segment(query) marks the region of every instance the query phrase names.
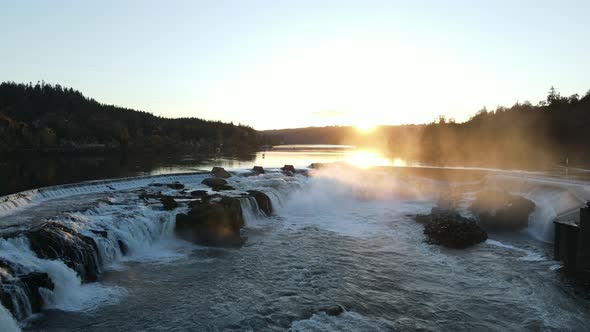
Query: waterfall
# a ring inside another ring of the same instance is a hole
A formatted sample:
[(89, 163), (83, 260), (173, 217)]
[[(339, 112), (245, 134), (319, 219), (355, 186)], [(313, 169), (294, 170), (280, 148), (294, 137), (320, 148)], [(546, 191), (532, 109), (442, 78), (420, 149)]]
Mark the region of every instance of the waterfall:
[(16, 332), (20, 331), (20, 329), (18, 325), (14, 319), (9, 311), (1, 304), (0, 305), (0, 331), (7, 332)]
[(9, 214), (17, 209), (37, 203), (52, 199), (82, 194), (104, 192), (109, 192), (128, 189), (144, 187), (152, 183), (169, 183), (177, 181), (187, 184), (194, 183), (200, 183), (204, 178), (209, 176), (209, 172), (195, 172), (191, 173), (185, 173), (125, 178), (93, 181), (89, 181), (72, 184), (61, 185), (35, 189), (0, 197), (0, 216)]
[[(182, 193), (166, 186), (150, 186), (150, 184), (180, 182), (191, 189), (203, 189), (202, 181), (209, 173), (184, 174), (98, 181), (36, 189), (0, 198), (0, 213), (12, 213), (25, 207), (35, 210), (34, 205), (58, 198), (94, 193), (101, 194), (88, 196), (91, 201), (80, 211), (59, 212), (48, 219), (22, 224), (16, 232), (12, 231), (0, 236), (0, 301), (16, 320), (23, 320), (44, 308), (53, 308), (63, 310), (79, 310), (96, 306), (104, 302), (115, 300), (124, 294), (123, 290), (93, 282), (106, 270), (117, 267), (121, 260), (139, 260), (178, 257), (178, 252), (171, 253), (165, 246), (170, 244), (180, 245), (175, 236), (176, 214), (189, 211), (188, 203), (169, 211), (164, 210), (159, 200), (142, 195), (146, 191), (171, 195), (182, 195), (181, 202), (196, 199), (186, 192)], [(247, 181), (230, 179), (238, 188), (242, 182), (243, 191), (253, 188), (266, 193), (274, 206), (279, 206), (283, 197), (298, 186), (296, 179), (282, 180), (280, 174), (266, 178), (251, 178)], [(239, 198), (245, 225), (252, 225), (266, 216), (259, 208), (256, 198), (251, 196)], [(137, 192), (130, 189), (142, 189)]]
[(553, 222), (557, 217), (577, 211), (580, 207), (584, 206), (587, 201), (590, 201), (590, 186), (587, 182), (528, 175), (524, 174), (517, 175), (507, 174), (494, 174), (486, 177), (484, 181), (484, 188), (505, 190), (517, 195), (520, 195), (534, 202), (536, 206), (534, 211), (529, 217), (529, 224), (528, 231), (530, 235), (539, 240), (546, 242), (553, 242), (554, 230)]

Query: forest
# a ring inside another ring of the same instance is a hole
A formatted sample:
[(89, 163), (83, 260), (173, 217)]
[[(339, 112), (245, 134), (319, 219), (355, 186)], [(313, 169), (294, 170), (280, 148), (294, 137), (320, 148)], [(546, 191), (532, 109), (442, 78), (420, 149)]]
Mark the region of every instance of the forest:
[(362, 133), (351, 127), (317, 127), (264, 131), (273, 141), (285, 144), (303, 144), (307, 143), (330, 144), (347, 144), (375, 148), (387, 155), (437, 165), (449, 165), (503, 167), (523, 167), (530, 168), (543, 167), (549, 164), (590, 165), (590, 91), (581, 97), (576, 94), (569, 96), (561, 96), (552, 86), (546, 98), (535, 105), (529, 102), (517, 103), (510, 107), (499, 106), (494, 110), (481, 109), (466, 122), (458, 123), (441, 115), (430, 124), (417, 125), (381, 126), (368, 133)]
[(195, 118), (165, 118), (141, 111), (103, 104), (73, 89), (41, 82), (25, 84), (4, 81), (0, 86), (0, 152), (6, 153), (23, 151), (42, 152), (119, 151), (160, 151), (180, 151), (188, 149), (202, 151), (221, 151), (227, 153), (244, 153), (258, 149), (260, 145), (265, 144), (264, 137), (251, 127)]

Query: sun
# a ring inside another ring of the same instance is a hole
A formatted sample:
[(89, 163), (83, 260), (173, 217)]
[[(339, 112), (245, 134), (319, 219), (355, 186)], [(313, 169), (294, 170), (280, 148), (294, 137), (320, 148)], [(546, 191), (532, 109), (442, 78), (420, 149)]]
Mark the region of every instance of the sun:
[(373, 131), (377, 126), (378, 125), (374, 123), (369, 121), (358, 121), (354, 126), (359, 132), (364, 133), (369, 133)]

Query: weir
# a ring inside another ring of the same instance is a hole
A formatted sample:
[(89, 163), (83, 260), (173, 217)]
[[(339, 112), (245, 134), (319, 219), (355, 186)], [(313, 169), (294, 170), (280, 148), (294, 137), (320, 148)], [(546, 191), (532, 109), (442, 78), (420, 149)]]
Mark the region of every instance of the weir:
[[(6, 220), (30, 207), (34, 210), (37, 204), (64, 197), (98, 193), (106, 193), (112, 200), (103, 200), (81, 211), (72, 211), (17, 232), (0, 235), (0, 300), (17, 320), (23, 320), (43, 308), (75, 307), (81, 301), (75, 293), (80, 291), (84, 284), (94, 282), (105, 269), (121, 260), (147, 249), (162, 239), (175, 239), (176, 214), (186, 212), (188, 203), (197, 198), (190, 195), (190, 190), (203, 191), (202, 179), (212, 176), (209, 172), (188, 173), (95, 181), (36, 189), (0, 198), (0, 215)], [(461, 182), (470, 191), (501, 188), (533, 200), (537, 207), (529, 220), (529, 231), (543, 241), (553, 242), (553, 221), (560, 216), (569, 215), (590, 199), (589, 183), (522, 174), (513, 174), (478, 170), (427, 168), (379, 168), (391, 176), (373, 176), (369, 173), (352, 180), (359, 186), (357, 195), (369, 200), (377, 189), (374, 185), (380, 185), (385, 195), (393, 188), (386, 181), (400, 180), (399, 188), (394, 186), (393, 190), (419, 190), (423, 182), (406, 180), (412, 178), (425, 179), (438, 185), (426, 190), (449, 187)], [(275, 207), (280, 207), (287, 194), (295, 192), (307, 183), (303, 176), (288, 176), (270, 168), (263, 176), (234, 176), (227, 180), (237, 191), (225, 194), (239, 199), (243, 218), (247, 224), (268, 216), (254, 194), (247, 196), (250, 189), (263, 192)], [(326, 197), (326, 187), (336, 196), (341, 190), (350, 196), (351, 186), (338, 189), (335, 183), (325, 179), (314, 182), (317, 198)], [(163, 209), (160, 201), (152, 197), (156, 189), (178, 199), (179, 207), (170, 211)], [(153, 184), (180, 182), (188, 191)], [(571, 236), (559, 230), (559, 245), (563, 245), (562, 236)], [(153, 190), (146, 196), (144, 190)], [(94, 200), (100, 195), (93, 195)]]
[[(0, 198), (0, 211), (5, 219), (14, 219), (14, 214), (25, 214), (36, 209), (36, 204), (64, 197), (95, 193), (105, 193), (103, 195), (79, 196), (94, 203), (82, 210), (63, 213), (31, 224), (29, 228), (0, 233), (0, 304), (10, 312), (20, 322), (43, 308), (56, 308), (60, 309), (75, 308), (86, 302), (84, 284), (95, 282), (104, 271), (121, 260), (149, 250), (156, 243), (162, 241), (177, 241), (175, 235), (176, 215), (186, 211), (189, 202), (202, 199), (191, 194), (191, 189), (216, 195), (200, 182), (212, 174), (208, 172), (189, 173), (96, 181), (36, 189)], [(241, 190), (224, 194), (239, 199), (242, 216), (247, 224), (268, 216), (261, 209), (255, 197)], [(160, 200), (151, 196), (170, 195), (179, 201), (178, 207), (167, 211)], [(268, 192), (268, 199), (278, 205), (281, 191), (271, 187), (256, 187), (261, 191)], [(235, 186), (243, 186), (242, 180), (233, 180)], [(103, 291), (104, 298), (111, 295), (106, 287)]]

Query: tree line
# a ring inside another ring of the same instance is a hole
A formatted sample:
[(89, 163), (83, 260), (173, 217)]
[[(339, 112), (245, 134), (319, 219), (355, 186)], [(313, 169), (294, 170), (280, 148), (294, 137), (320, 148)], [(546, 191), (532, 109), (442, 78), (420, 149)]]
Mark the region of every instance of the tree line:
[(264, 137), (251, 127), (216, 121), (209, 121), (196, 118), (164, 118), (145, 112), (100, 103), (76, 90), (42, 82), (23, 84), (12, 82), (2, 82), (0, 86), (0, 152), (27, 150), (79, 150), (90, 149), (107, 150), (111, 149), (132, 150), (176, 150), (193, 149), (209, 151), (244, 152), (255, 150), (261, 145), (266, 143)]
[(352, 127), (323, 127), (265, 131), (275, 142), (290, 144), (314, 143), (329, 144), (346, 144), (376, 148), (389, 155), (423, 162), (428, 164), (500, 167), (525, 167), (529, 168), (542, 167), (549, 164), (590, 165), (590, 91), (581, 97), (577, 94), (570, 96), (561, 96), (552, 86), (546, 98), (535, 105), (529, 102), (517, 103), (510, 107), (498, 106), (495, 110), (481, 109), (466, 122), (460, 123), (442, 116), (429, 124), (393, 126), (381, 126), (368, 134), (360, 133)]

